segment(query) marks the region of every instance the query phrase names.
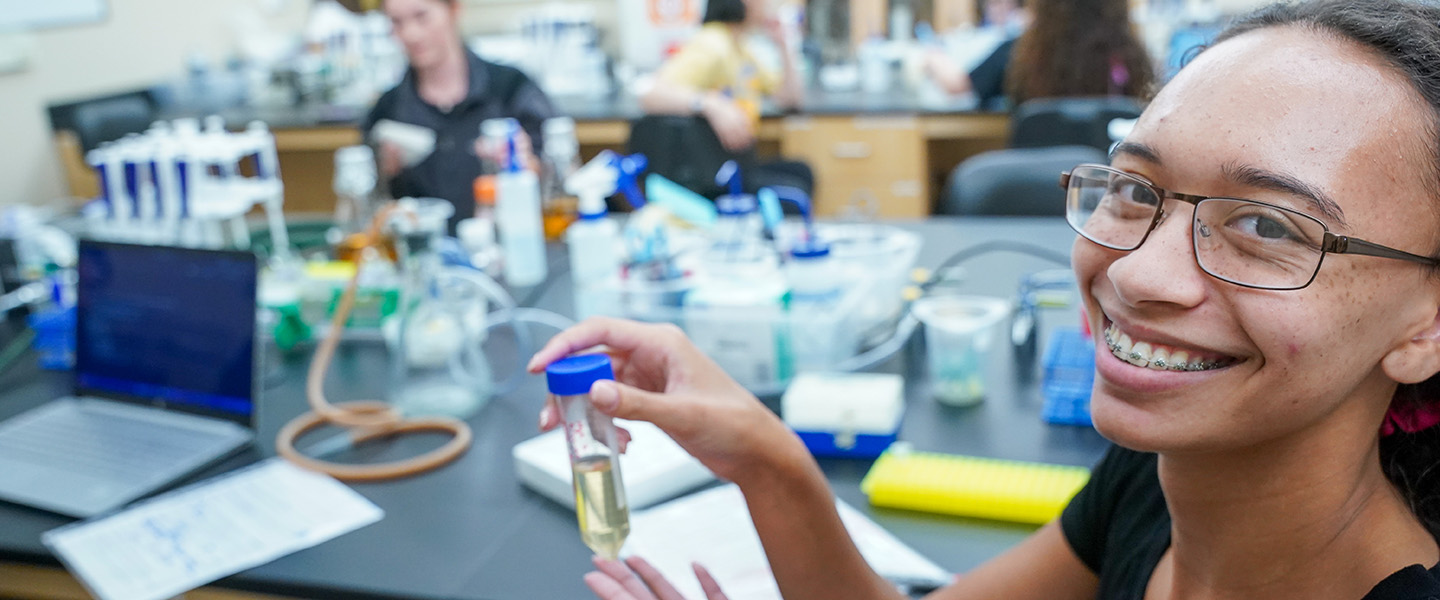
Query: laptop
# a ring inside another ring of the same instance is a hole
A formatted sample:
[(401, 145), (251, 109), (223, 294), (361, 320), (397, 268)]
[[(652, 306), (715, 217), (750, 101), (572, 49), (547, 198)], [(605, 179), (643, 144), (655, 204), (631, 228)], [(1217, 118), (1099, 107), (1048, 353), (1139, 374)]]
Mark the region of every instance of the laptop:
[(252, 253), (85, 241), (79, 244), (73, 394), (0, 422), (0, 499), (75, 517), (87, 517), (108, 512), (163, 488), (250, 445), (254, 437), (258, 389), (256, 328), (257, 260)]

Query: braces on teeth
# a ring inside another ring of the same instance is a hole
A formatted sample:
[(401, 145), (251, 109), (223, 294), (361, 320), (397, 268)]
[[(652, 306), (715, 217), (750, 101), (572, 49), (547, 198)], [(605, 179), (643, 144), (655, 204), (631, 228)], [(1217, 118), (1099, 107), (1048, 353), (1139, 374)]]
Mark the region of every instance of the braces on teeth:
[(1215, 369), (1223, 365), (1216, 361), (1192, 361), (1172, 364), (1163, 357), (1155, 358), (1147, 361), (1147, 357), (1139, 352), (1131, 351), (1124, 355), (1119, 344), (1115, 339), (1116, 330), (1113, 324), (1104, 331), (1104, 339), (1107, 346), (1117, 357), (1125, 358), (1127, 355), (1132, 364), (1143, 361), (1147, 362), (1146, 368), (1154, 368), (1160, 370), (1183, 371), (1199, 371)]

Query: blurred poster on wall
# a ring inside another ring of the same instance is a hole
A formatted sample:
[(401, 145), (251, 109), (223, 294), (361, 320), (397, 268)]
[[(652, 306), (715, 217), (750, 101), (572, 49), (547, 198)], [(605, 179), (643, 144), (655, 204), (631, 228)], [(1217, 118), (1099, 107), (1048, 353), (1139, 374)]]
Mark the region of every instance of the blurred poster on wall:
[(705, 8), (705, 0), (620, 0), (618, 19), (621, 42), (621, 59), (641, 72), (655, 70), (667, 56), (679, 48), (698, 28)]

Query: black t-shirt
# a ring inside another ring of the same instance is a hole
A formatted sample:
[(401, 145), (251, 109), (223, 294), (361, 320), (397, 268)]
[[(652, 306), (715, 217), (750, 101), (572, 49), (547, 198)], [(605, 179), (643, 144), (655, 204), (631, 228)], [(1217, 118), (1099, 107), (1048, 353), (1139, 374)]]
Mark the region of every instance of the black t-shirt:
[(1004, 99), (1005, 95), (1004, 85), (1015, 39), (1010, 39), (1002, 43), (980, 64), (971, 71), (969, 76), (973, 92), (982, 108), (991, 108)]
[(469, 70), (469, 89), (465, 98), (447, 112), (424, 101), (419, 95), (414, 70), (409, 71), (398, 85), (379, 98), (362, 125), (362, 131), (367, 141), (376, 122), (385, 119), (423, 126), (436, 132), (436, 144), (432, 154), (420, 162), (401, 171), (391, 182), (391, 193), (397, 198), (408, 196), (444, 198), (456, 206), (451, 225), (474, 214), (473, 182), (481, 173), (480, 162), (474, 151), (474, 142), (479, 138), (481, 121), (494, 118), (516, 118), (531, 139), (538, 154), (542, 150), (542, 121), (558, 115), (550, 101), (533, 81), (516, 69), (487, 62), (467, 50)]
[[(1142, 599), (1153, 571), (1170, 544), (1170, 519), (1158, 478), (1158, 460), (1155, 454), (1134, 452), (1117, 446), (1112, 448), (1095, 468), (1089, 482), (1062, 512), (1061, 526), (1068, 543), (1085, 565), (1099, 576), (1100, 582), (1096, 599)], [(1362, 600), (1440, 600), (1440, 566), (1428, 570), (1419, 565), (1412, 565), (1391, 575), (1374, 587)]]

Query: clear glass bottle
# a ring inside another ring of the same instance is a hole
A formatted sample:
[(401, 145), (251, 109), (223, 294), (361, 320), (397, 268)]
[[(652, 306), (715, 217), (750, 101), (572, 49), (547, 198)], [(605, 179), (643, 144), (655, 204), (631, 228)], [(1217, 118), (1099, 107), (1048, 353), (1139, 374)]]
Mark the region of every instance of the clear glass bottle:
[(544, 180), (542, 184), (542, 207), (544, 231), (548, 241), (559, 241), (567, 228), (578, 219), (578, 199), (566, 189), (566, 182), (579, 168), (579, 148), (573, 119), (566, 117), (557, 117), (546, 120), (543, 125), (544, 143)]
[[(357, 145), (339, 148), (334, 155), (335, 174), (332, 184), (336, 197), (336, 206), (334, 214), (334, 225), (327, 233), (327, 240), (335, 249), (336, 259), (353, 262), (358, 258), (357, 253), (372, 242), (366, 233), (378, 207), (376, 195), (378, 183), (377, 167), (373, 150), (369, 146)], [(391, 260), (395, 259), (393, 248), (385, 247), (385, 253)]]
[(561, 415), (572, 469), (577, 518), (582, 541), (600, 556), (616, 560), (630, 530), (628, 505), (621, 476), (617, 430), (611, 418), (595, 409), (590, 401), (589, 390), (597, 380), (614, 380), (613, 371), (609, 356), (602, 354), (588, 354), (568, 357), (551, 364), (546, 371), (550, 393), (554, 395)]
[(389, 222), (400, 258), (402, 284), (398, 314), (387, 322), (385, 334), (391, 348), (392, 385), (390, 401), (401, 413), (410, 416), (449, 416), (464, 419), (477, 413), (489, 397), (492, 385), (488, 364), (479, 347), (483, 334), (486, 303), (482, 289), (461, 278), (446, 276), (437, 248), (454, 207), (445, 199), (407, 199), (401, 201)]

